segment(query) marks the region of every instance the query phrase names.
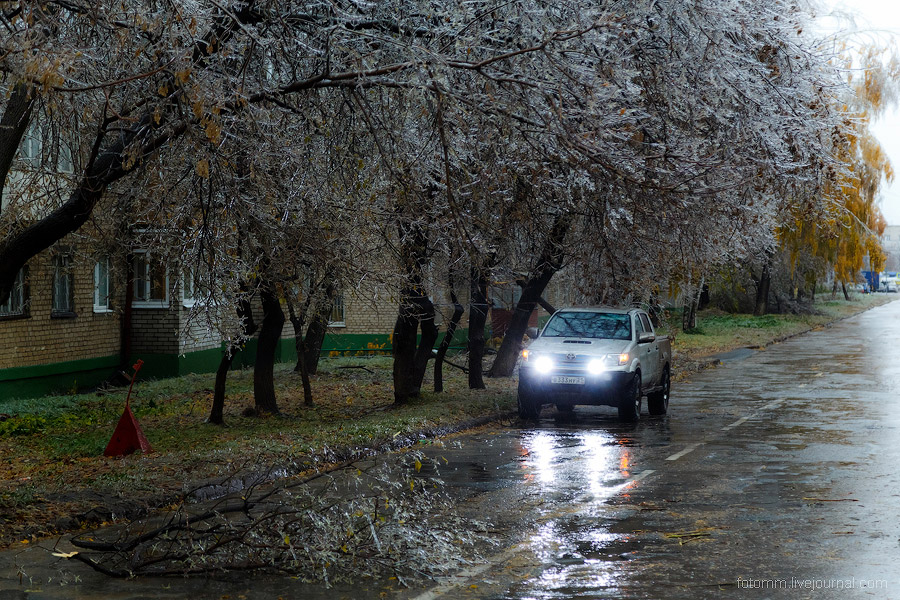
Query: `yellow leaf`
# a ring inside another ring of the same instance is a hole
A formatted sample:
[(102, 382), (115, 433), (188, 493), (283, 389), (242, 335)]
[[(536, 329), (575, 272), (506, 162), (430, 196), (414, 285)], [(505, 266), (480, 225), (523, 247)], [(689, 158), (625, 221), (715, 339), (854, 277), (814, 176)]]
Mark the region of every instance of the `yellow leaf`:
[(415, 464), (415, 468), (417, 472), (421, 470), (422, 466), (422, 464), (420, 460), (418, 459), (416, 459)]
[(285, 535), (284, 537), (284, 541), (285, 545), (290, 545), (290, 539), (289, 535)]
[(209, 162), (205, 159), (200, 159), (197, 163), (195, 168), (198, 176), (204, 179), (209, 179)]
[(158, 92), (160, 96), (165, 97), (168, 95), (168, 88), (166, 84), (162, 84), (158, 89)]
[(415, 487), (415, 482), (412, 480), (408, 483), (410, 483), (410, 487), (413, 492)]

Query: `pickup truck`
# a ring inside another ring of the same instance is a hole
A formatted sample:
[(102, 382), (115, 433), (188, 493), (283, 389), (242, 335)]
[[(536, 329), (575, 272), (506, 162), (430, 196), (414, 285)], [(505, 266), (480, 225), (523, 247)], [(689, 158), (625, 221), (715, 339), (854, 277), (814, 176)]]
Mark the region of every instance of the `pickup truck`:
[(640, 418), (642, 396), (646, 395), (649, 415), (665, 415), (668, 409), (671, 375), (671, 344), (667, 336), (657, 336), (647, 313), (639, 309), (599, 308), (562, 308), (553, 314), (534, 341), (521, 354), (518, 384), (518, 412), (523, 419), (537, 419), (543, 404), (555, 404), (560, 411), (571, 411), (575, 405), (607, 405), (617, 407), (620, 420), (633, 421)]

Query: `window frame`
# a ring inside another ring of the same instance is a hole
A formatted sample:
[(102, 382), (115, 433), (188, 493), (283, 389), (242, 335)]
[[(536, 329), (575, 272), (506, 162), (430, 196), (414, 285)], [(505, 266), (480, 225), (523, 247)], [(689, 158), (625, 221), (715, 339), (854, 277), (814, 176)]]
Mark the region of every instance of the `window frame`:
[[(153, 281), (151, 268), (153, 264), (152, 255), (149, 250), (135, 250), (133, 254), (132, 264), (134, 297), (132, 301), (132, 308), (147, 309), (167, 309), (170, 305), (170, 278), (169, 271), (165, 264), (157, 265), (165, 271), (162, 289), (164, 298), (151, 298)], [(144, 273), (139, 276), (137, 262), (140, 257), (143, 265)], [(139, 293), (138, 285), (141, 281), (147, 286), (143, 294)]]
[(36, 120), (32, 119), (22, 137), (19, 149), (20, 150), (19, 157), (22, 163), (34, 168), (40, 167), (42, 163), (43, 142), (41, 129)]
[[(29, 304), (27, 278), (27, 266), (23, 266), (17, 274), (7, 302), (0, 306), (0, 321), (28, 318), (30, 316), (29, 311)], [(12, 310), (13, 302), (14, 297), (18, 297), (18, 302), (19, 306), (18, 310)], [(3, 312), (3, 309), (8, 305), (10, 308), (9, 312)]]
[[(328, 327), (346, 327), (346, 307), (344, 295), (342, 292), (335, 292), (332, 299), (332, 309), (328, 319)], [(340, 320), (332, 319), (339, 314)]]
[(182, 269), (180, 285), (181, 291), (181, 302), (183, 307), (188, 308), (193, 308), (197, 302), (196, 296), (198, 287), (197, 284), (197, 278), (192, 268), (186, 267)]
[[(114, 312), (111, 305), (112, 289), (112, 282), (110, 270), (110, 259), (109, 255), (103, 255), (96, 260), (94, 264), (93, 275), (93, 312), (99, 314), (109, 313)], [(106, 293), (104, 298), (101, 298), (100, 281), (100, 269), (102, 263), (105, 263), (106, 269), (105, 275), (106, 279)]]
[[(77, 316), (75, 302), (75, 289), (74, 254), (71, 248), (60, 247), (52, 255), (53, 268), (51, 294), (51, 318), (72, 318)], [(60, 285), (61, 281), (65, 281), (65, 304), (60, 307)]]

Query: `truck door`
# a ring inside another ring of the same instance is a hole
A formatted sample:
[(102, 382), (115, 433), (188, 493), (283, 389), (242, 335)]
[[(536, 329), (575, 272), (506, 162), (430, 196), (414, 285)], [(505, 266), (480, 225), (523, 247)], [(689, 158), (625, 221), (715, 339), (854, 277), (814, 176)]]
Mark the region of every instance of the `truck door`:
[[(642, 386), (645, 388), (657, 385), (659, 382), (660, 373), (659, 358), (659, 346), (656, 341), (638, 345), (636, 350), (642, 367)], [(648, 316), (644, 313), (637, 313), (635, 318), (638, 335), (643, 331), (654, 333), (653, 328)]]

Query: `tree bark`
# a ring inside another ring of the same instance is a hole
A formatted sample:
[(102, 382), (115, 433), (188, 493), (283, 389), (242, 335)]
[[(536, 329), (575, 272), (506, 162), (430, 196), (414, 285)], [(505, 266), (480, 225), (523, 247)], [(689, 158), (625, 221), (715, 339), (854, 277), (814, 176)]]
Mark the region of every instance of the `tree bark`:
[[(133, 125), (116, 124), (113, 118), (98, 124), (98, 133), (89, 159), (78, 184), (66, 202), (48, 215), (6, 239), (0, 246), (0, 305), (7, 301), (17, 274), (27, 261), (86, 223), (108, 186), (137, 169), (142, 162), (173, 139), (181, 136), (187, 129), (187, 122), (166, 123), (157, 121), (152, 111), (128, 122)], [(218, 52), (241, 24), (256, 22), (261, 17), (251, 1), (216, 20), (215, 25), (195, 43), (192, 60), (196, 63), (204, 63), (211, 54)], [(15, 87), (4, 114), (4, 122), (8, 111), (10, 122), (15, 122), (17, 128), (22, 126), (21, 115), (29, 112), (35, 98), (28, 99), (27, 88), (18, 89), (21, 85)], [(8, 139), (0, 139), (0, 154), (10, 151), (14, 154), (18, 147), (18, 141), (10, 146), (17, 130), (13, 128)], [(101, 149), (110, 125), (114, 125), (118, 137), (105, 148)], [(4, 186), (7, 172), (0, 171), (0, 189)], [(28, 104), (23, 113), (22, 103)], [(137, 147), (137, 153), (128, 152)], [(15, 107), (9, 106), (15, 99)], [(24, 125), (27, 129), (27, 118)]]
[(683, 310), (682, 330), (686, 332), (696, 329), (697, 325), (697, 311), (698, 309), (700, 296), (702, 292), (702, 287), (695, 292), (691, 294), (689, 301)]
[(538, 300), (538, 304), (549, 314), (551, 315), (556, 312), (556, 308), (541, 296)]
[[(397, 224), (400, 242), (400, 261), (407, 280), (400, 290), (400, 304), (392, 338), (394, 391), (396, 404), (403, 404), (420, 395), (423, 378), (438, 334), (434, 321), (435, 309), (425, 291), (423, 280), (428, 260), (429, 240), (427, 225), (409, 216), (409, 208), (402, 205), (398, 207)], [(417, 334), (421, 325), (422, 337), (417, 345)]]
[(305, 340), (303, 332), (304, 326), (304, 316), (309, 304), (307, 301), (303, 310), (298, 314), (296, 310), (289, 294), (285, 294), (285, 300), (288, 307), (288, 312), (289, 318), (294, 330), (294, 338), (295, 348), (297, 355), (297, 362), (293, 372), (299, 372), (301, 376), (301, 380), (304, 396), (304, 406), (313, 406), (313, 402), (310, 375), (306, 362), (306, 350)]
[[(225, 351), (216, 372), (213, 400), (208, 422), (212, 424), (224, 425), (224, 409), (227, 375), (232, 366), (235, 355), (240, 350), (240, 346), (232, 343)], [(250, 300), (245, 297), (239, 300), (237, 306), (237, 314), (240, 321), (243, 336), (250, 337), (256, 332), (257, 326), (253, 318)]]
[(469, 355), (469, 368), (468, 379), (469, 389), (485, 389), (483, 377), (483, 359), (485, 347), (485, 339), (484, 334), (489, 306), (487, 295), (487, 278), (482, 268), (473, 267), (471, 271), (468, 349)]
[(326, 288), (326, 297), (319, 302), (304, 336), (304, 361), (308, 372), (312, 375), (316, 374), (323, 344), (327, 332), (329, 317), (333, 309), (335, 289), (332, 281)]
[(255, 405), (258, 413), (264, 413), (279, 414), (274, 385), (274, 369), (275, 357), (285, 320), (284, 314), (281, 308), (278, 296), (268, 283), (264, 283), (260, 290), (260, 297), (263, 310), (263, 319), (257, 345), (257, 352), (254, 371), (254, 389)]
[(439, 347), (435, 358), (435, 362), (433, 374), (434, 382), (434, 390), (437, 394), (443, 391), (443, 380), (442, 369), (444, 361), (459, 323), (464, 312), (464, 306), (459, 303), (455, 292), (451, 291), (450, 294), (454, 309), (444, 337)]
[(325, 337), (327, 332), (328, 316), (331, 311), (330, 306), (326, 314), (315, 314), (308, 327), (304, 340), (304, 363), (310, 374), (316, 374)]
[(89, 219), (95, 206), (109, 185), (133, 171), (142, 161), (137, 160), (127, 164), (125, 158), (128, 149), (135, 144), (140, 145), (140, 158), (147, 157), (173, 137), (180, 135), (185, 131), (187, 125), (183, 123), (155, 138), (150, 137), (154, 132), (152, 116), (148, 115), (130, 129), (122, 133), (117, 140), (106, 149), (92, 155), (83, 177), (66, 202), (48, 215), (4, 240), (0, 247), (0, 303), (6, 302), (18, 272), (29, 259), (48, 248), (64, 236), (77, 230)]
[(398, 315), (392, 335), (393, 373), (394, 394), (395, 404), (404, 404), (416, 396), (413, 383), (417, 348), (416, 341), (418, 325), (418, 321), (415, 315), (416, 308), (411, 298), (413, 292), (408, 289), (401, 293), (401, 301)]
[(850, 301), (850, 298), (848, 290), (845, 282), (841, 282), (841, 287), (845, 301)]
[(418, 324), (421, 329), (421, 338), (414, 356), (413, 369), (410, 383), (414, 396), (419, 397), (422, 385), (429, 361), (433, 356), (434, 345), (438, 338), (439, 332), (435, 322), (435, 311), (433, 303), (423, 293), (416, 298)]
[(758, 316), (765, 315), (768, 311), (768, 300), (771, 282), (771, 276), (768, 261), (763, 266), (760, 276), (757, 281), (757, 289), (753, 315)]
[(489, 377), (508, 377), (512, 375), (522, 346), (522, 341), (532, 313), (542, 298), (543, 293), (553, 276), (561, 266), (564, 253), (564, 241), (571, 224), (571, 217), (567, 215), (558, 215), (547, 237), (536, 267), (527, 281), (521, 283), (522, 293), (511, 319), (492, 367), (488, 374)]

